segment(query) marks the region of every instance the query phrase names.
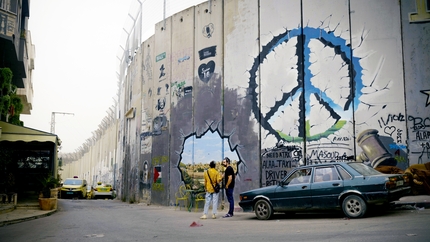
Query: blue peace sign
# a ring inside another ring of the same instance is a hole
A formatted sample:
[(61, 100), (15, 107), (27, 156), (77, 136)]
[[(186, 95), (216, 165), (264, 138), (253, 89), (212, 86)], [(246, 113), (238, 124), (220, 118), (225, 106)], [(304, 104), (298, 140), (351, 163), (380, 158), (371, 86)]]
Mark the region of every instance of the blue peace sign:
[[(309, 27), (305, 27), (285, 31), (279, 35), (274, 37), (268, 44), (262, 47), (262, 51), (254, 60), (253, 66), (250, 71), (249, 86), (249, 91), (252, 101), (252, 109), (255, 117), (260, 123), (262, 127), (272, 134), (279, 140), (295, 141), (301, 142), (305, 136), (308, 141), (316, 140), (322, 137), (326, 137), (330, 134), (340, 129), (347, 122), (341, 119), (341, 113), (352, 108), (357, 109), (358, 105), (358, 98), (362, 95), (361, 90), (363, 86), (362, 81), (362, 68), (359, 62), (360, 58), (354, 57), (351, 48), (343, 38), (334, 35), (332, 31), (327, 32), (323, 29)], [(298, 57), (297, 62), (298, 75), (297, 80), (297, 85), (288, 92), (284, 92), (282, 98), (275, 102), (274, 106), (270, 108), (268, 112), (264, 114), (260, 110), (258, 102), (258, 95), (256, 90), (258, 86), (257, 81), (257, 73), (260, 66), (270, 53), (283, 43), (287, 43), (291, 38), (297, 38), (296, 53)], [(313, 76), (310, 70), (311, 63), (310, 58), (311, 51), (309, 44), (311, 40), (315, 40), (319, 41), (325, 46), (333, 49), (334, 52), (341, 57), (348, 69), (349, 73), (349, 91), (344, 104), (340, 105), (333, 100), (322, 90), (314, 86), (311, 80)], [(282, 107), (297, 98), (299, 100), (301, 109), (299, 115), (299, 132), (298, 137), (291, 137), (273, 128), (269, 121)], [(309, 100), (311, 95), (314, 95), (321, 105), (328, 111), (335, 122), (331, 127), (324, 132), (311, 136), (309, 135), (308, 130), (310, 126), (308, 120), (306, 120), (310, 113), (311, 108)]]

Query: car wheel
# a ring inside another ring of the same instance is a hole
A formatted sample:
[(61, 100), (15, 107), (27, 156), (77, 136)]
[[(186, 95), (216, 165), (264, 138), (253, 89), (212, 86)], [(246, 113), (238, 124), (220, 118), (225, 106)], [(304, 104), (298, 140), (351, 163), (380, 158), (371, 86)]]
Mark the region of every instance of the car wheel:
[(273, 214), (273, 210), (270, 204), (265, 200), (258, 200), (255, 205), (254, 207), (255, 213), (258, 219), (263, 220), (267, 220), (271, 218)]
[(354, 195), (348, 195), (344, 200), (342, 204), (342, 208), (345, 215), (350, 218), (360, 218), (364, 216), (366, 212), (367, 208), (367, 204), (366, 203), (360, 196)]

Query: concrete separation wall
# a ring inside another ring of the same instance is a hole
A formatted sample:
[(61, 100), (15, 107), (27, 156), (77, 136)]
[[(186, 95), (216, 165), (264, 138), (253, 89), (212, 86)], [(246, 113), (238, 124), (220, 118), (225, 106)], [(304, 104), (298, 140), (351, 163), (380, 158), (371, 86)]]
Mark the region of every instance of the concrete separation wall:
[[(82, 174), (93, 183), (101, 179), (114, 184), (118, 195), (123, 201), (175, 205), (175, 194), (181, 184), (193, 189), (200, 188), (204, 171), (212, 159), (220, 163), (224, 156), (229, 156), (237, 173), (235, 190), (236, 198), (241, 191), (277, 183), (294, 167), (304, 164), (348, 161), (355, 158), (371, 166), (392, 165), (404, 170), (411, 165), (430, 161), (430, 70), (429, 50), (430, 24), (429, 19), (411, 17), (416, 10), (415, 1), (381, 0), (284, 0), (211, 0), (176, 13), (155, 25), (155, 35), (143, 41), (130, 60), (120, 86), (117, 119), (100, 137), (109, 136), (110, 143), (115, 138), (115, 146), (92, 145), (88, 152), (69, 161), (64, 167), (64, 174)], [(92, 156), (89, 168), (85, 162), (96, 149), (98, 155)]]

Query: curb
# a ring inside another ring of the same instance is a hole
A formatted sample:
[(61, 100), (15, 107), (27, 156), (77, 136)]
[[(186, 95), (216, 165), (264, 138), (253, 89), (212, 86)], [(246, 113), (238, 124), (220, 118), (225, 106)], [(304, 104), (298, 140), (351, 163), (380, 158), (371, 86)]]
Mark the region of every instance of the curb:
[(430, 203), (428, 202), (401, 202), (399, 203), (395, 203), (394, 206), (395, 207), (407, 206), (411, 206), (417, 208), (417, 209), (420, 208), (429, 209), (430, 207)]
[(11, 205), (9, 206), (1, 206), (0, 209), (0, 214), (2, 214), (10, 212), (14, 210), (15, 208), (15, 207)]
[(44, 217), (49, 216), (57, 211), (56, 209), (51, 211), (50, 211), (46, 213), (32, 216), (23, 218), (12, 219), (10, 220), (0, 221), (0, 227), (6, 226), (9, 225), (18, 223), (32, 220)]

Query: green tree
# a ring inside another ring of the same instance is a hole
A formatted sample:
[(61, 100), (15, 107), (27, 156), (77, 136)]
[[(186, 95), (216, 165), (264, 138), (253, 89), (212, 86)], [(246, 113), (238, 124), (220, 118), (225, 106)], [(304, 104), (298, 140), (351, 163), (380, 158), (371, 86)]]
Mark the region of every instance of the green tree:
[(13, 75), (12, 71), (8, 68), (0, 68), (0, 120), (3, 121), (8, 122), (12, 124), (23, 126), (23, 122), (20, 119), (20, 115), (23, 109), (23, 105), (20, 98), (17, 95), (17, 87), (12, 84), (12, 79)]

